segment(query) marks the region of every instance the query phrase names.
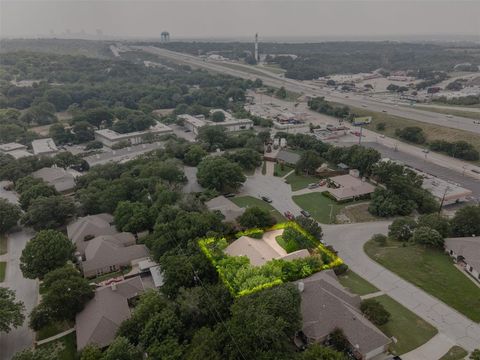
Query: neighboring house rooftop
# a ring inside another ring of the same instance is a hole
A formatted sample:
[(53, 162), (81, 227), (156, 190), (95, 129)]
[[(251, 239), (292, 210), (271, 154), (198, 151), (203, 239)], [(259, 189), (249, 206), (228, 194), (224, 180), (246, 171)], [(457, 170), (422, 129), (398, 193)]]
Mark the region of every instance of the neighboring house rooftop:
[(120, 264), (128, 264), (133, 260), (149, 257), (149, 252), (145, 245), (135, 245), (125, 246), (125, 244), (116, 237), (109, 235), (103, 235), (88, 241), (85, 251), (85, 261), (82, 262), (82, 268), (85, 275), (87, 276), (99, 269), (103, 269), (112, 266), (117, 266)]
[(144, 287), (140, 277), (138, 276), (114, 284), (96, 289), (94, 298), (87, 303), (85, 307), (76, 317), (76, 328), (77, 350), (82, 350), (87, 344), (95, 344), (102, 348), (109, 345), (114, 339), (120, 324), (131, 316), (128, 300), (137, 296), (144, 292)]
[(330, 179), (338, 185), (339, 185), (339, 188), (329, 188), (328, 192), (332, 195), (338, 200), (342, 200), (360, 196), (367, 195), (374, 192), (375, 187), (369, 183), (360, 179), (349, 174), (331, 177)]
[(106, 213), (99, 213), (101, 214), (91, 215), (87, 216), (78, 218), (73, 222), (67, 225), (67, 234), (74, 244), (80, 241), (84, 241), (86, 237), (93, 237), (101, 235), (110, 235), (118, 233), (114, 226), (110, 225), (113, 223), (113, 215)]
[(232, 222), (236, 220), (238, 217), (244, 213), (245, 209), (241, 208), (224, 196), (218, 196), (206, 202), (205, 204), (210, 211), (220, 211), (224, 216), (226, 221)]
[(58, 151), (58, 149), (56, 145), (52, 138), (46, 138), (42, 139), (33, 140), (32, 145), (33, 153), (36, 155), (49, 154), (54, 153)]
[(0, 144), (0, 152), (7, 153), (8, 153), (15, 150), (25, 150), (27, 147), (24, 145), (19, 143), (13, 142), (12, 143)]
[(70, 173), (62, 168), (54, 167), (50, 168), (46, 167), (33, 172), (32, 175), (33, 177), (42, 179), (43, 180), (50, 185), (54, 186), (55, 189), (59, 192), (63, 192), (71, 190), (75, 187), (75, 177)]
[(279, 151), (276, 157), (276, 159), (281, 161), (285, 163), (295, 165), (300, 159), (300, 155), (286, 150), (284, 150), (283, 149)]
[(191, 124), (192, 126), (197, 127), (201, 127), (206, 125), (206, 121), (193, 116), (188, 114), (180, 114), (182, 115), (178, 115), (177, 117)]
[(461, 238), (449, 238), (445, 239), (445, 246), (448, 250), (452, 250), (457, 256), (462, 256), (465, 262), (480, 272), (480, 237), (463, 237)]
[(364, 355), (372, 351), (385, 346), (390, 343), (390, 339), (386, 336), (361, 314), (359, 308), (361, 300), (359, 296), (349, 293), (338, 281), (333, 271), (329, 270), (317, 273), (303, 280), (304, 288), (301, 292), (301, 309), (303, 320), (303, 333), (312, 341), (323, 341), (334, 329), (338, 328), (342, 329), (346, 337), (352, 346), (356, 347), (358, 351)]

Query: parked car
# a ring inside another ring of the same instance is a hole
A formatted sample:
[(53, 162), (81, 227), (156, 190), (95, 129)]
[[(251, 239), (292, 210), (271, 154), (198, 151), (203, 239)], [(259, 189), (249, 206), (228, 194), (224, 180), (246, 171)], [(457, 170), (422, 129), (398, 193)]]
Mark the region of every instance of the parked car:
[(261, 199), (266, 202), (268, 203), (272, 203), (272, 201), (269, 197), (265, 196), (261, 196)]
[(311, 217), (310, 213), (309, 212), (305, 210), (301, 210), (301, 213), (303, 216), (308, 218)]
[(308, 185), (309, 190), (310, 189), (314, 189), (319, 187), (320, 186), (319, 183), (312, 183)]
[(290, 211), (286, 211), (284, 214), (285, 217), (289, 220), (294, 220), (295, 217), (294, 216)]

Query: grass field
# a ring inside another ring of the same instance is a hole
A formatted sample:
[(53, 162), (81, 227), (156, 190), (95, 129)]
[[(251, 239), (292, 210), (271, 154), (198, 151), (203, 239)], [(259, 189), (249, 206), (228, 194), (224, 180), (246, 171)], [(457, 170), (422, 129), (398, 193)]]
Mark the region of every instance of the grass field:
[(266, 64), (258, 68), (265, 70), (266, 70), (278, 75), (280, 74), (284, 74), (286, 71), (279, 66), (275, 64)]
[(3, 282), (5, 278), (6, 268), (6, 262), (0, 262), (0, 282)]
[(432, 295), (476, 322), (480, 322), (480, 288), (476, 285), (464, 274), (454, 266), (449, 256), (439, 250), (430, 249), (415, 245), (402, 246), (402, 243), (389, 240), (384, 248), (372, 241), (366, 242), (364, 250), (371, 258), (401, 277)]
[(7, 239), (5, 235), (0, 235), (0, 255), (3, 255), (7, 253)]
[(291, 185), (292, 191), (297, 191), (305, 188), (311, 183), (315, 183), (319, 181), (319, 178), (312, 176), (298, 175), (294, 173), (293, 173), (286, 177), (287, 182)]
[(463, 117), (469, 118), (477, 120), (480, 120), (480, 112), (476, 111), (468, 111), (460, 109), (441, 108), (437, 107), (431, 107), (415, 106), (415, 108), (422, 110), (424, 110), (434, 112), (442, 114), (448, 114)]
[(353, 205), (346, 205), (341, 211), (341, 213), (348, 217), (352, 222), (360, 222), (377, 221), (380, 219), (373, 215), (368, 212), (369, 202), (366, 202)]
[(468, 354), (468, 352), (464, 349), (458, 346), (453, 346), (446, 354), (439, 359), (440, 360), (460, 360), (465, 358)]
[(62, 321), (64, 322), (54, 322), (44, 327), (38, 331), (37, 330), (36, 337), (37, 341), (43, 340), (53, 336), (69, 329), (75, 325), (66, 321)]
[(373, 298), (380, 302), (391, 315), (390, 319), (386, 324), (378, 327), (389, 337), (393, 336), (397, 339), (397, 343), (390, 345), (390, 350), (395, 354), (400, 355), (408, 352), (420, 346), (425, 343), (438, 333), (437, 329), (391, 298), (385, 294), (381, 296)]
[(284, 165), (282, 171), (282, 167), (280, 164), (276, 163), (274, 165), (274, 172), (276, 175), (274, 176), (282, 177), (294, 170), (294, 169), (288, 166)]
[(360, 296), (373, 293), (380, 291), (376, 287), (367, 281), (351, 270), (347, 270), (345, 273), (338, 276), (338, 279), (341, 284), (351, 292)]
[(337, 215), (347, 206), (366, 202), (363, 200), (355, 201), (342, 204), (338, 203), (319, 192), (314, 192), (301, 195), (296, 195), (292, 197), (295, 203), (303, 209), (309, 212), (314, 219), (321, 223), (328, 224), (334, 223)]
[[(366, 126), (367, 129), (386, 135), (386, 136), (399, 139), (399, 137), (395, 135), (395, 129), (402, 128), (409, 126), (416, 126), (422, 128), (428, 141), (439, 140), (445, 140), (453, 142), (463, 140), (468, 142), (474, 146), (480, 152), (480, 136), (476, 134), (467, 131), (456, 129), (455, 124), (452, 119), (452, 128), (425, 123), (400, 117), (391, 115), (387, 113), (379, 113), (357, 108), (352, 108), (352, 111), (359, 116), (372, 116), (372, 122)], [(385, 130), (379, 131), (376, 127), (378, 123), (385, 123)], [(426, 146), (412, 144), (423, 148)]]
[(260, 199), (255, 198), (250, 196), (243, 196), (241, 197), (236, 197), (229, 199), (233, 202), (240, 207), (247, 208), (252, 206), (256, 206), (260, 208), (264, 209), (270, 212), (276, 219), (278, 222), (285, 221), (285, 217), (268, 203)]
[(68, 334), (63, 337), (59, 339), (40, 346), (40, 348), (45, 348), (53, 350), (51, 352), (57, 351), (57, 359), (62, 360), (73, 360), (77, 359), (76, 344), (76, 339), (75, 332)]

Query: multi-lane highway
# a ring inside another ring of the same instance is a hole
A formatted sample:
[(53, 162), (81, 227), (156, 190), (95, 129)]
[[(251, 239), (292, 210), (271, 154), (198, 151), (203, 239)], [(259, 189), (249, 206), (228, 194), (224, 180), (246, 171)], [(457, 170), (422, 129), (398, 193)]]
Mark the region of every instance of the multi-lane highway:
[(157, 55), (174, 61), (183, 63), (217, 72), (248, 79), (260, 78), (267, 85), (277, 87), (283, 86), (288, 90), (312, 96), (323, 96), (329, 101), (337, 102), (354, 107), (358, 107), (377, 112), (388, 112), (389, 114), (426, 123), (458, 129), (480, 134), (480, 124), (475, 123), (473, 120), (465, 117), (446, 115), (414, 108), (407, 106), (401, 106), (366, 96), (353, 94), (344, 94), (325, 89), (313, 84), (296, 80), (281, 77), (278, 75), (263, 69), (235, 63), (212, 61), (200, 58), (187, 54), (179, 53), (151, 46), (146, 46), (142, 47), (134, 47), (149, 53)]

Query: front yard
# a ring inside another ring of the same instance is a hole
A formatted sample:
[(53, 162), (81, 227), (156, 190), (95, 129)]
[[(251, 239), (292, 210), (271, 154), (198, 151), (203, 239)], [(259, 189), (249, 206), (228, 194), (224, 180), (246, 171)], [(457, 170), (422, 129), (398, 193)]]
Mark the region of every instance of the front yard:
[(291, 187), (292, 191), (297, 191), (306, 188), (309, 184), (318, 182), (321, 180), (318, 178), (313, 176), (299, 175), (298, 175), (294, 173), (291, 174), (285, 178), (288, 183)]
[(284, 216), (274, 208), (268, 203), (260, 199), (250, 196), (243, 196), (239, 197), (234, 197), (229, 199), (238, 206), (244, 208), (255, 206), (268, 211), (273, 215), (278, 222), (286, 221), (285, 220)]
[(51, 349), (52, 352), (56, 352), (57, 359), (62, 360), (73, 360), (78, 359), (77, 355), (76, 346), (76, 339), (75, 332), (66, 335), (54, 341), (39, 346), (39, 348), (44, 348)]
[(274, 165), (274, 176), (283, 177), (289, 173), (290, 172), (294, 170), (294, 169), (286, 165), (281, 166), (283, 165), (276, 163)]
[(351, 270), (349, 268), (345, 273), (338, 276), (338, 279), (341, 284), (351, 292), (360, 296), (377, 292), (380, 291), (376, 287), (367, 281)]
[(468, 354), (468, 352), (464, 349), (458, 346), (452, 346), (454, 347), (450, 348), (448, 352), (438, 360), (460, 360), (465, 359), (465, 358)]
[(401, 355), (415, 349), (428, 341), (438, 333), (437, 329), (391, 298), (387, 294), (373, 298), (381, 303), (384, 307), (391, 315), (390, 319), (386, 324), (378, 327), (389, 337), (395, 337), (398, 342), (390, 344), (390, 350), (395, 354)]
[(410, 244), (406, 246), (399, 242), (388, 240), (387, 244), (383, 247), (372, 241), (367, 242), (364, 249), (368, 256), (396, 274), (427, 292), (463, 314), (475, 322), (480, 322), (480, 287), (454, 266), (450, 257), (441, 251)]

